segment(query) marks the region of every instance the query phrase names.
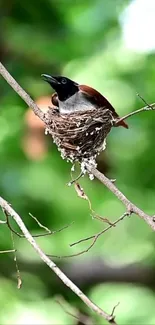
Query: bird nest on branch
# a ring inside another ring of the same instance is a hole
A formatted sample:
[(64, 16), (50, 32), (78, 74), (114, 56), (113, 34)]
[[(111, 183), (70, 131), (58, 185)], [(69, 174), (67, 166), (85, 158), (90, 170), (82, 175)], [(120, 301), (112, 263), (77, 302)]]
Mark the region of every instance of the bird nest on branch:
[(58, 110), (54, 108), (49, 108), (47, 115), (46, 133), (50, 133), (59, 150), (61, 153), (62, 158), (72, 162), (78, 161), (81, 163), (84, 161), (95, 161), (96, 157), (101, 151), (105, 149), (105, 140), (107, 135), (110, 131), (113, 124), (113, 119), (112, 114), (110, 110), (102, 108), (90, 110), (84, 112), (80, 111), (68, 114), (60, 114)]

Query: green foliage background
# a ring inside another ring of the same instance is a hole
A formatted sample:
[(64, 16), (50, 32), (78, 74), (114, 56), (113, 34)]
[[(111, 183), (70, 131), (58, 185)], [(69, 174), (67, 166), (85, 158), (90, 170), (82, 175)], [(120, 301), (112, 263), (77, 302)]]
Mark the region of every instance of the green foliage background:
[[(20, 1), (0, 0), (0, 59), (22, 86), (34, 99), (51, 94), (51, 89), (40, 78), (41, 73), (60, 74), (90, 85), (102, 92), (110, 101), (121, 116), (144, 105), (136, 95), (137, 91), (150, 103), (155, 101), (154, 87), (155, 81), (155, 53), (135, 53), (125, 48), (122, 38), (120, 16), (131, 1), (115, 0), (44, 0)], [(0, 82), (0, 193), (22, 217), (32, 234), (41, 231), (29, 215), (29, 211), (51, 230), (56, 230), (74, 221), (71, 227), (55, 235), (39, 238), (37, 241), (46, 253), (56, 255), (67, 255), (76, 253), (87, 247), (88, 243), (70, 249), (69, 244), (79, 239), (95, 233), (107, 226), (91, 218), (87, 202), (78, 198), (73, 187), (67, 187), (66, 183), (70, 180), (70, 165), (61, 159), (51, 139), (48, 138), (48, 153), (43, 159), (35, 161), (28, 158), (24, 152), (22, 142), (25, 130), (24, 116), (27, 109), (24, 103), (1, 77)], [(104, 324), (103, 320), (92, 313), (66, 288), (61, 285), (51, 273), (52, 283), (49, 288), (47, 276), (40, 276), (39, 269), (42, 263), (25, 240), (15, 237), (19, 267), (23, 282), (22, 290), (17, 290), (15, 268), (12, 255), (0, 255), (0, 322), (4, 324), (77, 324), (76, 320), (65, 313), (55, 301), (57, 294), (61, 293), (73, 308), (79, 308), (90, 315), (96, 324)], [(98, 166), (111, 178), (116, 178), (116, 183), (128, 198), (151, 215), (155, 212), (155, 170), (154, 166), (155, 156), (154, 144), (155, 132), (155, 112), (148, 112), (129, 118), (129, 130), (118, 128), (113, 129), (108, 137), (106, 152), (101, 155)], [(134, 263), (154, 267), (155, 261), (154, 247), (155, 239), (153, 232), (141, 219), (134, 215), (130, 218), (126, 219), (102, 236), (91, 250), (83, 256), (60, 261), (68, 265), (80, 262), (84, 264), (89, 260), (95, 263), (95, 258), (99, 257), (111, 265), (122, 266)], [(110, 313), (114, 305), (121, 302), (116, 311), (118, 324), (155, 324), (154, 308), (155, 304), (155, 294), (153, 290), (136, 284), (109, 283), (90, 286), (85, 291), (94, 302)], [(92, 181), (86, 178), (80, 181), (96, 212), (113, 220), (117, 219), (125, 210), (122, 204), (96, 180)], [(0, 225), (0, 249), (4, 250), (12, 247), (10, 233), (6, 226)], [(1, 211), (0, 218), (4, 218)]]

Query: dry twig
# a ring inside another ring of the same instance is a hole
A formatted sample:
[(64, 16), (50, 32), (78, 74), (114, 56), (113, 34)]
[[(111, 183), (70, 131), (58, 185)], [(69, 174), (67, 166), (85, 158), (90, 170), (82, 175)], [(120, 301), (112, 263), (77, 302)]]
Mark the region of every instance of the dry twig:
[[(59, 230), (52, 231), (45, 226), (40, 223), (39, 220), (30, 213), (28, 214), (35, 220), (39, 227), (44, 229), (48, 232), (45, 233), (33, 235), (33, 238), (46, 237), (44, 236), (52, 235), (56, 233), (60, 232), (71, 226), (74, 223), (72, 222), (71, 224), (63, 226), (62, 228), (58, 229)], [(13, 229), (10, 223), (9, 218), (9, 214), (8, 216), (7, 211), (3, 210), (3, 214), (4, 213), (6, 217), (6, 221), (2, 222), (6, 224), (7, 224), (7, 225), (11, 232), (15, 234), (16, 235), (21, 238), (25, 238), (26, 237), (22, 234)]]
[(70, 243), (70, 247), (72, 247), (83, 242), (90, 240), (92, 240), (92, 243), (85, 249), (77, 253), (68, 255), (61, 255), (63, 256), (55, 255), (46, 255), (53, 258), (57, 258), (61, 259), (68, 258), (76, 257), (84, 254), (88, 252), (95, 244), (98, 239), (103, 233), (107, 232), (110, 228), (115, 227), (116, 224), (123, 220), (126, 216), (130, 216), (131, 214), (131, 212), (126, 212), (121, 216), (118, 219), (112, 223), (107, 219), (106, 218), (102, 218), (104, 219), (103, 221), (105, 222), (105, 219), (109, 226), (98, 233), (93, 235), (79, 240), (71, 244)]
[(16, 271), (17, 279), (17, 287), (19, 290), (22, 286), (22, 281), (19, 268), (17, 258), (15, 247), (14, 236), (13, 232), (11, 230), (10, 234), (11, 232), (11, 238), (14, 250), (14, 259)]
[(117, 219), (117, 220), (110, 224), (109, 225), (109, 226), (98, 233), (94, 235), (81, 239), (71, 244), (70, 243), (70, 247), (72, 247), (76, 245), (89, 240), (93, 240), (93, 241), (90, 246), (86, 249), (74, 255), (75, 256), (81, 255), (89, 251), (94, 245), (98, 239), (102, 234), (106, 232), (111, 228), (113, 227), (118, 223), (123, 220), (126, 216), (130, 216), (131, 214), (131, 212), (126, 212), (121, 216)]
[(11, 250), (4, 250), (0, 251), (0, 254), (9, 253), (14, 253), (16, 251), (13, 249), (9, 249)]

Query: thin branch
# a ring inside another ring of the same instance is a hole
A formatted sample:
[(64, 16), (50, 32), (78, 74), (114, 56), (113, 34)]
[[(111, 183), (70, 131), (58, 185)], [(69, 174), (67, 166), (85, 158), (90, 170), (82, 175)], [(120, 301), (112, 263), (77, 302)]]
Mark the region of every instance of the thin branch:
[(12, 231), (10, 232), (11, 234), (11, 238), (14, 250), (14, 259), (16, 271), (17, 279), (17, 287), (19, 290), (22, 286), (22, 281), (19, 268), (18, 265), (17, 257), (15, 248), (14, 235)]
[(115, 126), (121, 122), (122, 121), (136, 114), (138, 114), (142, 112), (151, 110), (155, 110), (155, 103), (151, 104), (149, 104), (138, 94), (137, 94), (143, 101), (147, 106), (144, 107), (136, 110), (136, 111), (131, 112), (128, 114), (127, 114), (120, 118), (115, 121), (114, 124)]
[(120, 302), (118, 302), (113, 308), (111, 315), (112, 316), (114, 316), (114, 313), (117, 307), (119, 306)]
[(90, 200), (86, 194), (83, 189), (80, 185), (79, 183), (75, 182), (74, 185), (74, 187), (78, 196), (79, 197), (85, 200), (87, 200), (89, 207), (90, 210), (92, 214), (92, 218), (96, 219), (109, 224), (112, 225), (113, 225), (111, 221), (106, 218), (104, 218), (96, 213), (92, 208), (92, 205)]
[[(61, 228), (60, 229), (51, 231), (50, 229), (40, 223), (39, 220), (30, 213), (28, 214), (37, 222), (38, 226), (39, 226), (47, 231), (46, 233), (38, 234), (32, 236), (35, 238), (44, 237), (46, 236), (55, 234), (60, 232), (68, 228), (73, 225), (74, 221), (69, 224), (64, 226)], [(24, 237), (23, 235), (22, 237)]]
[(31, 107), (35, 115), (36, 115), (44, 122), (46, 121), (45, 116), (45, 115), (41, 110), (35, 103), (31, 98), (22, 88), (10, 74), (2, 64), (1, 62), (0, 64), (0, 73), (3, 77), (19, 96), (26, 102), (29, 107)]
[(127, 216), (130, 216), (131, 214), (131, 212), (126, 212), (121, 216), (113, 223), (108, 222), (109, 226), (98, 233), (88, 237), (78, 240), (78, 241), (71, 244), (70, 243), (70, 247), (72, 247), (83, 242), (90, 240), (92, 240), (92, 243), (85, 249), (79, 252), (74, 254), (58, 256), (59, 255), (46, 255), (52, 258), (56, 258), (60, 259), (76, 257), (84, 254), (88, 252), (95, 244), (98, 239), (103, 233), (107, 232), (110, 228), (115, 227), (116, 224), (121, 221)]
[(141, 96), (138, 92), (137, 95), (144, 103), (147, 107), (146, 111), (147, 110), (151, 109), (149, 110), (151, 110), (155, 109)]
[[(85, 325), (88, 325), (88, 321), (89, 321), (89, 325), (93, 322), (90, 323), (90, 319), (89, 317), (85, 315), (80, 312), (76, 311), (76, 313), (79, 315), (77, 315), (72, 312), (70, 312), (66, 306), (66, 302), (64, 298), (60, 297), (59, 296), (56, 300), (57, 304), (58, 303), (65, 313), (74, 318), (79, 322)], [(113, 316), (112, 313), (111, 315)]]
[[(56, 258), (60, 259), (71, 258), (75, 257), (80, 256), (86, 253), (93, 247), (97, 240), (99, 236), (97, 235), (99, 234), (95, 235), (94, 235), (88, 238), (83, 239), (78, 242), (77, 241), (77, 245), (79, 242), (85, 241), (89, 239), (93, 239), (93, 241), (89, 247), (77, 253), (68, 255), (60, 255), (62, 256), (56, 255), (48, 255), (50, 254), (46, 255), (52, 258)], [(73, 244), (69, 245), (71, 246), (74, 246), (76, 243)], [(99, 233), (100, 236), (104, 231), (102, 231), (100, 235)]]
[(82, 254), (89, 251), (94, 245), (99, 237), (104, 233), (106, 232), (113, 227), (118, 223), (123, 220), (126, 216), (130, 216), (132, 212), (125, 212), (124, 214), (120, 216), (117, 220), (110, 224), (109, 225), (109, 226), (98, 233), (94, 235), (81, 239), (71, 244), (70, 243), (70, 247), (72, 247), (83, 242), (93, 239), (93, 241), (89, 247), (83, 251), (79, 253), (77, 253), (77, 255), (81, 255)]
[(0, 204), (1, 208), (7, 212), (7, 214), (11, 216), (15, 221), (24, 235), (27, 240), (38, 254), (43, 261), (61, 280), (64, 284), (72, 290), (86, 305), (96, 313), (106, 320), (111, 324), (116, 325), (116, 323), (113, 316), (108, 314), (105, 312), (91, 301), (72, 281), (62, 272), (52, 260), (48, 258), (48, 256), (44, 254), (44, 253), (34, 239), (26, 227), (21, 218), (14, 210), (9, 204), (8, 202), (1, 197), (0, 198)]
[[(32, 234), (33, 238), (45, 237), (46, 236), (52, 235), (56, 233), (60, 232), (66, 229), (71, 226), (74, 222), (71, 223), (71, 224), (63, 226), (63, 227), (57, 230), (52, 231), (40, 223), (36, 217), (32, 216), (33, 215), (29, 213), (29, 214), (37, 223), (40, 227), (48, 231), (45, 233), (33, 235)], [(7, 224), (9, 229), (10, 229), (10, 231), (16, 235), (21, 238), (25, 238), (26, 237), (22, 234), (13, 229), (11, 225), (9, 220), (9, 216), (6, 211), (2, 209), (4, 214), (5, 214), (6, 218), (6, 221), (2, 222), (6, 224)]]
[(0, 254), (9, 253), (14, 253), (16, 251), (13, 249), (9, 249), (11, 250), (6, 250), (0, 251)]
[(0, 224), (7, 224), (7, 221), (5, 220), (6, 221), (0, 220)]
[(69, 186), (70, 186), (75, 183), (82, 177), (85, 175), (83, 173), (82, 170), (78, 176), (74, 178), (72, 176), (72, 180), (66, 184)]
[(92, 174), (102, 183), (123, 203), (126, 206), (127, 212), (131, 212), (134, 213), (144, 220), (152, 229), (153, 230), (155, 231), (155, 222), (154, 217), (149, 215), (145, 213), (129, 200), (107, 177), (96, 169), (92, 167), (87, 164), (87, 170)]
[(44, 231), (45, 229), (47, 233), (51, 234), (51, 230), (42, 224), (41, 224), (39, 220), (29, 212), (29, 216), (35, 220), (39, 227), (44, 229)]

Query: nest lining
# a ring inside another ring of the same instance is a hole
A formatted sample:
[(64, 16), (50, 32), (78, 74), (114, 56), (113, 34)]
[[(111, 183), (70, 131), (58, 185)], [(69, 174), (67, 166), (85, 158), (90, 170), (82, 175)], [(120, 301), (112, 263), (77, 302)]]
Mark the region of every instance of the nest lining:
[(110, 131), (113, 124), (113, 119), (111, 111), (102, 107), (102, 108), (86, 111), (80, 111), (68, 114), (60, 114), (58, 110), (54, 108), (49, 108), (47, 115), (46, 133), (50, 133), (59, 150), (61, 153), (62, 158), (72, 162), (78, 161), (82, 163), (86, 160), (87, 161), (95, 161), (96, 157), (101, 151), (105, 149), (105, 140), (107, 135)]

